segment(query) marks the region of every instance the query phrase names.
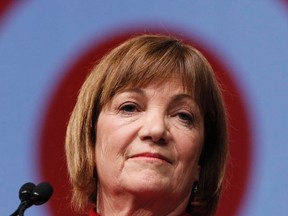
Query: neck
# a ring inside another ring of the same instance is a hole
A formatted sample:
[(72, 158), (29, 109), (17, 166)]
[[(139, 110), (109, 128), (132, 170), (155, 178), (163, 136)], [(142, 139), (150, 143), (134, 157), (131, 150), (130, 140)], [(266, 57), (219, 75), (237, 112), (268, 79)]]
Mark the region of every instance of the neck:
[(98, 199), (98, 207), (97, 211), (103, 216), (136, 216), (168, 216), (183, 215), (185, 212), (189, 198), (189, 195), (183, 198), (179, 197), (174, 197), (172, 198), (164, 195), (150, 194), (135, 194), (124, 192), (114, 194), (105, 192), (105, 194), (100, 188)]

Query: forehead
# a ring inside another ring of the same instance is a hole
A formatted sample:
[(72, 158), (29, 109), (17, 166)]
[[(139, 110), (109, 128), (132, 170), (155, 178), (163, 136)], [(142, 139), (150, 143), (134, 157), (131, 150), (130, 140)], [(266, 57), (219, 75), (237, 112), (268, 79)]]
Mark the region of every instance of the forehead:
[(130, 91), (134, 91), (138, 89), (146, 89), (148, 88), (153, 90), (160, 91), (164, 93), (171, 94), (171, 90), (176, 93), (176, 92), (179, 94), (183, 94), (187, 95), (192, 99), (198, 104), (198, 103), (194, 89), (193, 83), (188, 84), (187, 79), (183, 78), (184, 77), (176, 73), (169, 76), (163, 76), (157, 77), (153, 79), (147, 79), (147, 77), (146, 77), (142, 79), (130, 79), (125, 81), (127, 82), (121, 82), (121, 84), (119, 83), (111, 88), (106, 89), (106, 97), (102, 97), (102, 101), (101, 106), (104, 106), (110, 102), (114, 96), (124, 92)]
[(133, 100), (137, 98), (140, 99), (140, 98), (145, 99), (146, 102), (151, 101), (155, 101), (151, 103), (165, 106), (173, 104), (173, 106), (182, 105), (187, 103), (191, 106), (199, 108), (199, 106), (192, 95), (187, 92), (183, 86), (183, 82), (178, 78), (172, 78), (164, 81), (160, 80), (156, 80), (146, 85), (129, 87), (128, 86), (118, 91), (104, 104), (103, 108), (108, 107), (115, 103), (116, 104), (119, 102), (133, 98)]
[(169, 77), (171, 78), (161, 79), (157, 79), (150, 82), (139, 83), (135, 84), (128, 84), (121, 89), (118, 90), (118, 92), (127, 91), (136, 91), (140, 89), (148, 89), (157, 90), (165, 93), (166, 92), (171, 91), (171, 90), (178, 93), (184, 93), (188, 94), (187, 89), (182, 81), (183, 80), (178, 77)]

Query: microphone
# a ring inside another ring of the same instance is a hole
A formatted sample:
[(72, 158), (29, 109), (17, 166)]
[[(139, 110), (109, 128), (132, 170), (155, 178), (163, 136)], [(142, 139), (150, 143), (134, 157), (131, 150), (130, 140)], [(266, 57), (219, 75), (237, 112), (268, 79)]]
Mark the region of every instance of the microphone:
[(32, 206), (33, 205), (41, 205), (45, 203), (49, 200), (53, 193), (53, 189), (51, 185), (47, 182), (43, 182), (39, 184), (36, 186), (32, 183), (29, 182), (23, 185), (22, 185), (19, 191), (19, 197), (21, 201), (20, 205), (17, 209), (11, 216), (23, 216), (26, 209)]
[(41, 205), (45, 203), (49, 200), (53, 193), (53, 189), (51, 185), (47, 182), (42, 182), (35, 187), (31, 194), (31, 195), (30, 199), (26, 202), (21, 207), (19, 211), (19, 216), (23, 216), (25, 210), (33, 205)]
[(42, 182), (36, 186), (32, 192), (31, 198), (30, 199), (30, 203), (33, 205), (41, 205), (45, 203), (49, 200), (53, 193), (53, 189), (51, 185), (47, 182)]
[(21, 202), (18, 207), (15, 211), (15, 212), (12, 213), (11, 216), (17, 216), (19, 213), (19, 211), (24, 204), (30, 199), (32, 192), (36, 186), (35, 185), (34, 183), (28, 182), (24, 184), (23, 184), (19, 190), (18, 195)]
[(20, 189), (19, 192), (19, 198), (21, 202), (21, 203), (25, 201), (29, 200), (32, 193), (32, 192), (36, 186), (35, 185), (34, 183), (28, 182), (24, 184), (23, 184)]

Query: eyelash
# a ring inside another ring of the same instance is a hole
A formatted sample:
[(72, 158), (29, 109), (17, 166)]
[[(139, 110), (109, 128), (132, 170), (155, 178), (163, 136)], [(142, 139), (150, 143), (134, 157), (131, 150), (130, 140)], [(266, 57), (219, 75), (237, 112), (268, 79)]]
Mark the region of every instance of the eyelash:
[(119, 107), (119, 111), (126, 114), (131, 114), (135, 112), (139, 111), (139, 106), (138, 108), (137, 104), (130, 102), (129, 103), (125, 103), (123, 104)]
[(186, 112), (180, 112), (178, 113), (177, 114), (177, 115), (181, 121), (183, 121), (187, 126), (191, 126), (194, 125), (195, 121), (195, 119), (194, 115), (191, 114)]
[[(120, 113), (128, 115), (133, 115), (133, 113), (141, 111), (139, 105), (133, 102), (125, 102), (124, 104), (120, 105), (118, 109)], [(175, 114), (180, 120), (182, 122), (186, 125), (189, 126), (193, 126), (195, 123), (195, 117), (194, 115), (187, 112), (182, 111)]]

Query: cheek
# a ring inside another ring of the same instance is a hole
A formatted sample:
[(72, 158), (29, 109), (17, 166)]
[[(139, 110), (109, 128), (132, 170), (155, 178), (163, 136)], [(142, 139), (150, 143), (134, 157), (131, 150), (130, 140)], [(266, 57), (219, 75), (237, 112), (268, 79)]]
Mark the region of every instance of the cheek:
[(188, 133), (181, 133), (183, 134), (178, 133), (178, 145), (175, 146), (178, 153), (178, 156), (183, 166), (183, 170), (191, 170), (192, 173), (199, 170), (199, 161), (202, 150), (204, 138), (204, 134), (202, 130), (198, 130), (200, 131), (196, 131)]
[(100, 161), (100, 163), (104, 163), (105, 168), (105, 163), (111, 163), (115, 162), (120, 163), (124, 159), (126, 150), (130, 143), (132, 138), (132, 130), (129, 125), (125, 125), (122, 120), (113, 115), (109, 114), (105, 113), (100, 113), (97, 123), (96, 134), (96, 153), (95, 151), (96, 158), (96, 162)]
[(195, 130), (184, 132), (186, 131), (179, 132), (177, 136), (179, 137), (175, 139), (178, 140), (178, 149), (185, 158), (190, 158), (191, 160), (191, 156), (200, 156), (204, 141), (204, 133), (202, 129), (198, 129), (200, 130)]
[(113, 146), (113, 143), (111, 142), (109, 134), (110, 134), (110, 129), (107, 124), (108, 121), (106, 116), (101, 113), (100, 114), (98, 118), (96, 129), (96, 140), (95, 155), (96, 167), (102, 167), (104, 163), (105, 164), (109, 163), (108, 157), (109, 159), (109, 154), (111, 154), (110, 148)]
[[(110, 180), (108, 182), (107, 179), (115, 179), (112, 177), (117, 174), (117, 166), (120, 164), (116, 156), (120, 153), (119, 152), (118, 146), (115, 139), (113, 139), (113, 133), (111, 133), (109, 128), (105, 123), (100, 125), (102, 127), (98, 127), (96, 131), (96, 135), (97, 135), (96, 139), (95, 156), (95, 163), (99, 180), (103, 183), (105, 179), (106, 184), (111, 184)], [(101, 121), (98, 122), (101, 123)]]
[(106, 112), (101, 112), (98, 118), (96, 130), (96, 155), (98, 154), (102, 154), (106, 155), (108, 153), (109, 155), (109, 148), (113, 148), (115, 140), (115, 133), (117, 132), (118, 126), (114, 120), (113, 122), (113, 118), (109, 117), (111, 116), (105, 113)]

